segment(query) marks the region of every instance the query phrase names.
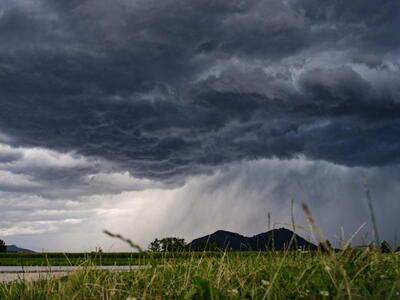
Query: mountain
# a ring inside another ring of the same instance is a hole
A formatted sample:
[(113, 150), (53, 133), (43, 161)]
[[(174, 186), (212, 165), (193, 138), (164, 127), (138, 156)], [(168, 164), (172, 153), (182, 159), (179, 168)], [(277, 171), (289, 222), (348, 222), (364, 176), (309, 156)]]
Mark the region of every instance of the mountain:
[(26, 252), (33, 253), (34, 251), (28, 249), (20, 248), (14, 245), (7, 245), (6, 248), (6, 252)]
[(195, 239), (189, 245), (192, 250), (204, 250), (205, 246), (208, 249), (213, 249), (216, 247), (223, 249), (238, 251), (257, 251), (280, 250), (295, 250), (299, 248), (310, 250), (315, 250), (318, 248), (314, 245), (290, 230), (283, 228), (279, 229), (274, 229), (264, 233), (261, 233), (251, 237), (247, 237), (239, 234), (227, 231), (219, 230), (212, 234)]

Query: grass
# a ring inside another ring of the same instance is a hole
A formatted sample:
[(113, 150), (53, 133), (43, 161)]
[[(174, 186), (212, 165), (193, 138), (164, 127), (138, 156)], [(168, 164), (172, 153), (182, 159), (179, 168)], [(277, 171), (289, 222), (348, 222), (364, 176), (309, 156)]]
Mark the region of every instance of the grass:
[(20, 280), (7, 283), (0, 283), (0, 299), (152, 299), (400, 299), (400, 254), (384, 254), (366, 248), (365, 250), (351, 250), (326, 254), (305, 251), (289, 252), (246, 253), (230, 252), (217, 254), (199, 253), (185, 253), (186, 257), (170, 256), (146, 258), (150, 266), (144, 269), (118, 273), (96, 270), (90, 267), (90, 261), (87, 261), (87, 267), (63, 278), (34, 281), (26, 281)]
[[(161, 252), (156, 253), (148, 252), (138, 253), (140, 252), (100, 253), (92, 252), (94, 253), (0, 253), (0, 266), (71, 266), (92, 265), (143, 265), (164, 263), (167, 260), (179, 260), (200, 258), (209, 257), (220, 257), (227, 254), (223, 252), (169, 252), (165, 253)], [(244, 252), (235, 255), (248, 256), (258, 255), (258, 252)], [(228, 252), (228, 255), (233, 255), (233, 252)]]
[(85, 265), (89, 260), (92, 265), (136, 265), (145, 263), (143, 261), (146, 255), (138, 255), (138, 253), (65, 253), (0, 253), (0, 266), (65, 266), (72, 265), (74, 266)]

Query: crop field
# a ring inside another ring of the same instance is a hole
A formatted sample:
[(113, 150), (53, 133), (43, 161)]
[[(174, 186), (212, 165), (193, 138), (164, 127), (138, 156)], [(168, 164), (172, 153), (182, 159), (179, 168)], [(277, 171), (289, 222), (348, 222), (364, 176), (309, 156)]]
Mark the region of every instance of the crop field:
[(89, 264), (92, 265), (131, 265), (146, 264), (151, 258), (151, 261), (155, 261), (158, 259), (153, 255), (149, 254), (129, 253), (0, 253), (0, 266), (77, 266)]
[(147, 252), (137, 253), (139, 252), (101, 253), (96, 252), (88, 253), (0, 253), (0, 266), (72, 266), (101, 265), (106, 266), (119, 265), (152, 265), (162, 263), (169, 260), (177, 261), (181, 260), (210, 257), (221, 257), (225, 255), (230, 255), (245, 257), (257, 255), (270, 255), (269, 253), (249, 252), (219, 252), (161, 252), (157, 253)]
[[(91, 266), (99, 263), (100, 259), (96, 254), (70, 254), (68, 259), (61, 254), (47, 254), (48, 262), (80, 261), (84, 268), (67, 276), (35, 281), (19, 280), (0, 284), (0, 299), (172, 299), (400, 299), (400, 254), (396, 253), (385, 254), (369, 249), (325, 253), (305, 251), (283, 252), (220, 252), (151, 254), (147, 253), (101, 253), (103, 263), (131, 263), (148, 265), (148, 267), (128, 272), (114, 272), (97, 270)], [(6, 254), (0, 259), (22, 259), (26, 264), (40, 262), (45, 254)]]

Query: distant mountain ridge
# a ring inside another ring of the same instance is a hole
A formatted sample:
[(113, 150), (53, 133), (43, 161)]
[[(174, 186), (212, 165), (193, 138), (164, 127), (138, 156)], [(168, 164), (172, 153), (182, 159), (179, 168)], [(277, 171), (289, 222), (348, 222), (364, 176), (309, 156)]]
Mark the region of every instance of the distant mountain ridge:
[(189, 245), (192, 250), (198, 250), (207, 245), (218, 245), (219, 248), (237, 251), (257, 251), (280, 250), (294, 250), (299, 249), (316, 250), (317, 246), (291, 231), (285, 228), (278, 228), (280, 229), (275, 229), (249, 237), (244, 236), (237, 233), (221, 230), (219, 230), (211, 234), (193, 240)]
[(31, 253), (35, 252), (31, 250), (18, 247), (15, 245), (6, 245), (6, 252), (11, 252), (15, 253), (20, 252), (25, 252)]

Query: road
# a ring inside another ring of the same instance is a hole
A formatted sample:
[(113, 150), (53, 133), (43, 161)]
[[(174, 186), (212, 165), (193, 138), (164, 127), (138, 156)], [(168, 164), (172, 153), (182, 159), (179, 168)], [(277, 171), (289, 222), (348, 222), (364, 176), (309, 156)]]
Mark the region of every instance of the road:
[[(0, 266), (0, 281), (10, 281), (19, 279), (32, 280), (36, 280), (46, 278), (56, 277), (60, 277), (72, 272), (83, 269), (89, 267), (73, 266), (54, 266), (50, 267), (36, 266), (28, 266), (24, 267), (18, 266)], [(114, 271), (125, 272), (132, 270), (139, 269), (144, 266), (94, 266), (88, 268), (93, 269), (97, 269)]]

